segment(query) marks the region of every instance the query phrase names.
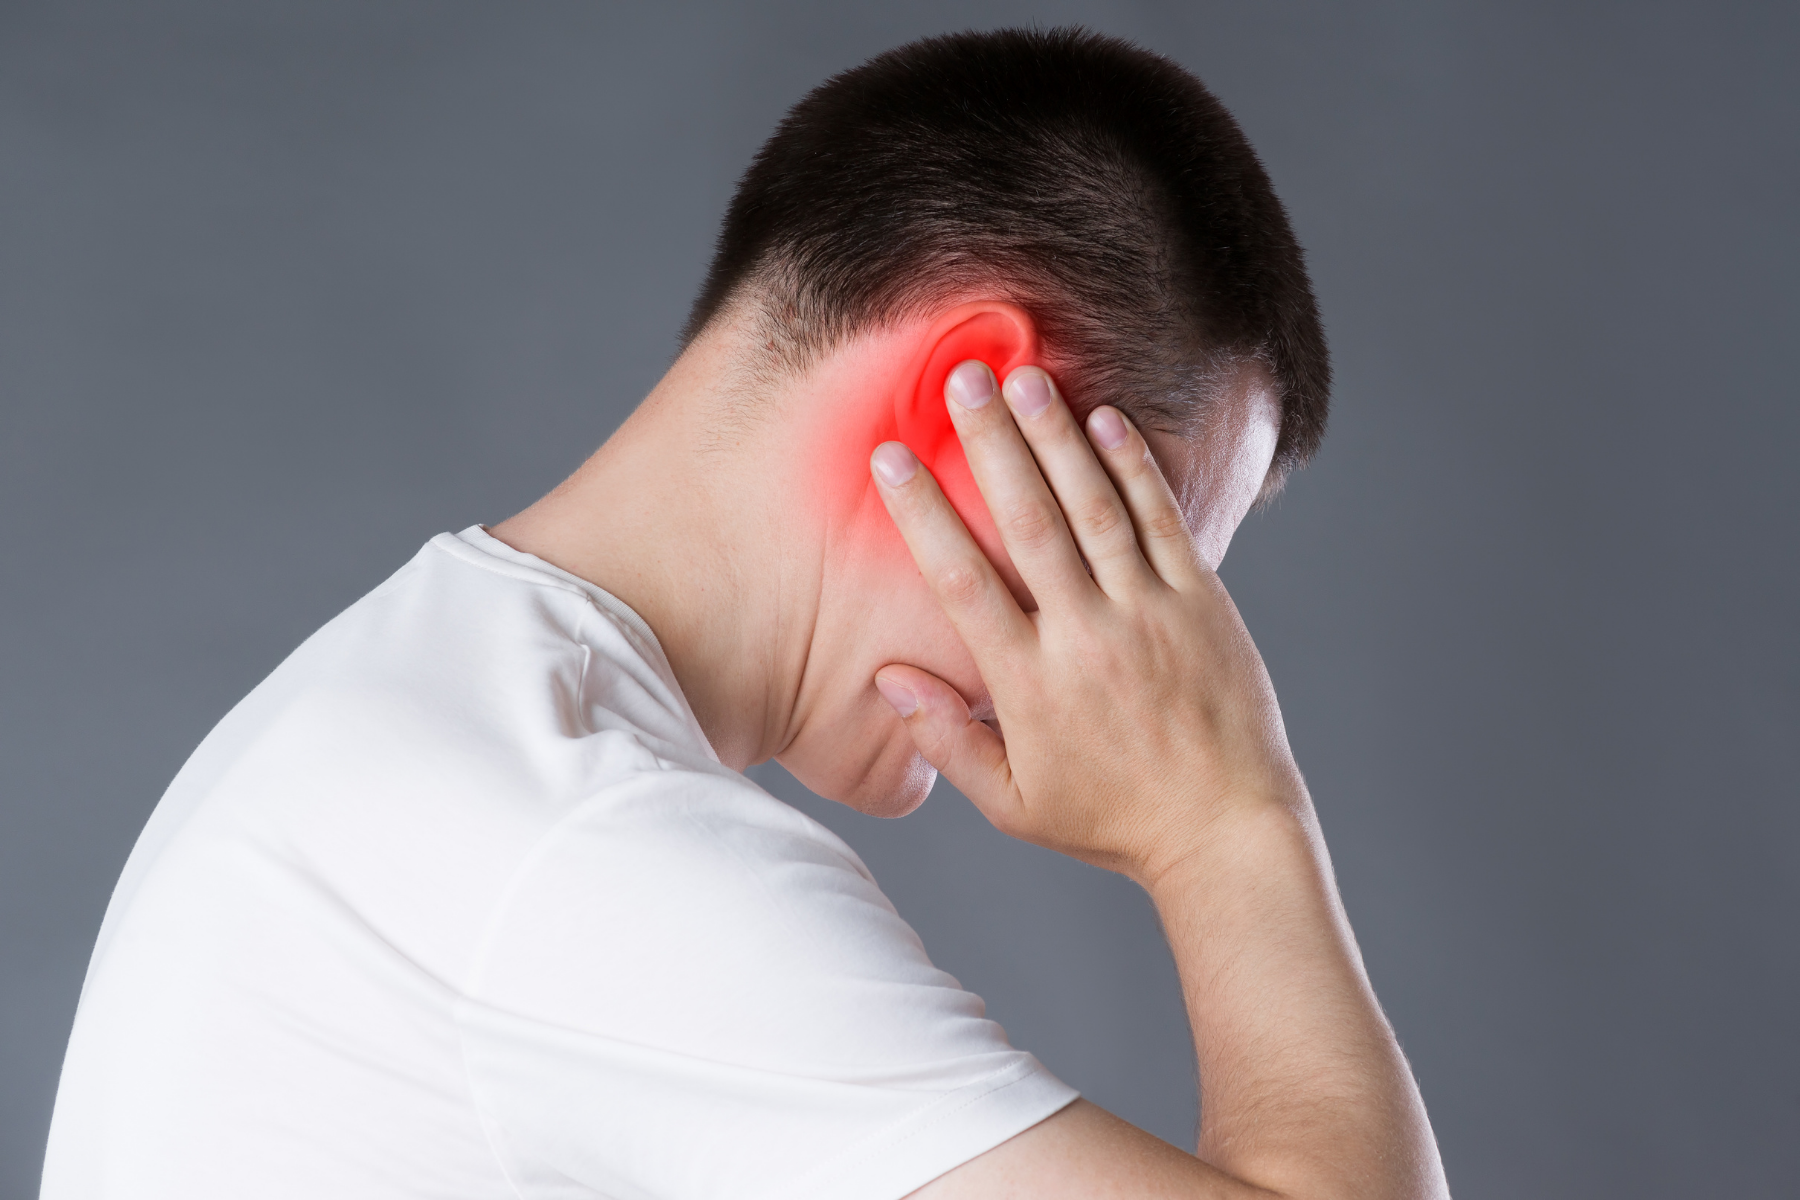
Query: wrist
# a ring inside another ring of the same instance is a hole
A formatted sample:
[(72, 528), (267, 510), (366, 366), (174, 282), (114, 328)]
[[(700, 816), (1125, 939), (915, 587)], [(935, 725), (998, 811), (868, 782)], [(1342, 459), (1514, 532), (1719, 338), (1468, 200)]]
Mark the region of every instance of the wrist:
[(1265, 882), (1298, 867), (1311, 870), (1320, 856), (1319, 836), (1308, 798), (1302, 792), (1297, 798), (1247, 797), (1219, 807), (1181, 839), (1167, 839), (1128, 873), (1161, 908), (1166, 898), (1189, 894), (1196, 885), (1216, 886), (1225, 879), (1246, 877)]

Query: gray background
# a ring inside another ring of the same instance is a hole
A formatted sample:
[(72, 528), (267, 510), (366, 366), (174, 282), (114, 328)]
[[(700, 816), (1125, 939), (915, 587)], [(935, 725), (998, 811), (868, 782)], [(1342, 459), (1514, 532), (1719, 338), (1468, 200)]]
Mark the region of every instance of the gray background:
[[(157, 795), (210, 725), (300, 640), (443, 530), (509, 516), (578, 464), (663, 370), (735, 176), (786, 106), (825, 75), (912, 36), (960, 27), (1078, 19), (1165, 51), (1197, 71), (1238, 115), (1263, 154), (1309, 250), (1338, 365), (1336, 412), (1322, 458), (1240, 534), (1224, 573), (1270, 663), (1377, 987), (1414, 1063), (1460, 1197), (1791, 1197), (1800, 1174), (1800, 853), (1796, 547), (1797, 7), (1791, 4), (781, 4), (633, 10), (597, 4), (308, 3), (0, 7), (0, 796), (0, 1196), (32, 1195), (58, 1067), (88, 950), (116, 873)], [(1145, 902), (1125, 882), (1000, 838), (947, 789), (905, 822), (880, 823), (807, 797), (767, 771), (761, 776), (856, 845), (942, 964), (984, 995), (1009, 1032), (1097, 1101), (1178, 1142), (1195, 1118), (1189, 1052), (1172, 970)]]

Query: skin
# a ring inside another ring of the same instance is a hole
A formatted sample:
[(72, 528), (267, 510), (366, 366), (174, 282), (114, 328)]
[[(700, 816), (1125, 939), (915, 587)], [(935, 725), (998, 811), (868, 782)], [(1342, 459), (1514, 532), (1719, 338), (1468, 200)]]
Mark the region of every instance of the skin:
[(1420, 1097), (1366, 978), (1266, 671), (1214, 569), (1268, 474), (1277, 418), (1264, 378), (1247, 372), (1227, 394), (1200, 442), (1137, 429), (1113, 408), (1094, 409), (1082, 426), (1057, 390), (1031, 317), (1007, 302), (975, 300), (853, 340), (802, 371), (772, 377), (743, 369), (761, 352), (750, 325), (721, 322), (686, 351), (638, 411), (568, 482), (492, 533), (618, 595), (650, 623), (720, 760), (738, 769), (774, 756), (817, 793), (881, 816), (910, 812), (942, 771), (1001, 831), (1132, 877), (1155, 901), (1181, 977), (1197, 1050), (1203, 1118), (1196, 1154), (1173, 1147), (1082, 1101), (916, 1192), (924, 1200), (976, 1197), (1440, 1197), (1448, 1194)]

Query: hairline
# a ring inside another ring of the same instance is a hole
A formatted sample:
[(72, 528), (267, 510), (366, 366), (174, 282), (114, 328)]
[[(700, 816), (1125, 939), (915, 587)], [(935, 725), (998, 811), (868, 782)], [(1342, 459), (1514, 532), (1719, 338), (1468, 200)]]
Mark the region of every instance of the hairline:
[[(860, 338), (898, 329), (909, 321), (928, 318), (965, 303), (999, 301), (1019, 305), (1037, 320), (1040, 307), (1024, 290), (990, 273), (985, 283), (946, 288), (925, 286), (900, 290), (895, 299), (860, 319), (838, 318), (825, 326), (797, 331), (775, 309), (787, 301), (768, 277), (781, 269), (759, 266), (746, 273), (722, 298), (702, 324), (683, 329), (678, 352), (683, 353), (708, 333), (742, 322), (748, 352), (732, 357), (731, 377), (725, 390), (725, 418), (732, 433), (739, 433), (761, 420), (760, 402), (780, 385), (805, 375), (838, 350)], [(1256, 372), (1274, 400), (1278, 436), (1285, 414), (1285, 402), (1267, 345), (1252, 348), (1210, 347), (1193, 370), (1204, 381), (1181, 407), (1186, 419), (1170, 420), (1155, 408), (1141, 415), (1110, 397), (1070, 406), (1080, 412), (1105, 404), (1122, 409), (1134, 425), (1188, 441), (1199, 441), (1212, 436), (1219, 403), (1229, 398), (1247, 372)], [(1277, 456), (1272, 459), (1251, 511), (1260, 511), (1279, 496), (1295, 466)], [(1043, 364), (1054, 375), (1079, 372), (1079, 367), (1053, 348)]]

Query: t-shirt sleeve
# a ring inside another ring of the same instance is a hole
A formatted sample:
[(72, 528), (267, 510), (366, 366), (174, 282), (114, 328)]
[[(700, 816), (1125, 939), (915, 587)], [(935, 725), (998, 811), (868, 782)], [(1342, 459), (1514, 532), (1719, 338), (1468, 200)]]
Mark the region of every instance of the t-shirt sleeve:
[(527, 859), (489, 924), (458, 1014), (464, 1057), (491, 1141), (522, 1194), (684, 1200), (719, 1197), (855, 1200), (894, 1200), (1044, 1119), (1077, 1097), (1030, 1055), (1011, 1047), (978, 998), (937, 968), (852, 853), (827, 831), (742, 779), (685, 770), (641, 772), (563, 818)]

